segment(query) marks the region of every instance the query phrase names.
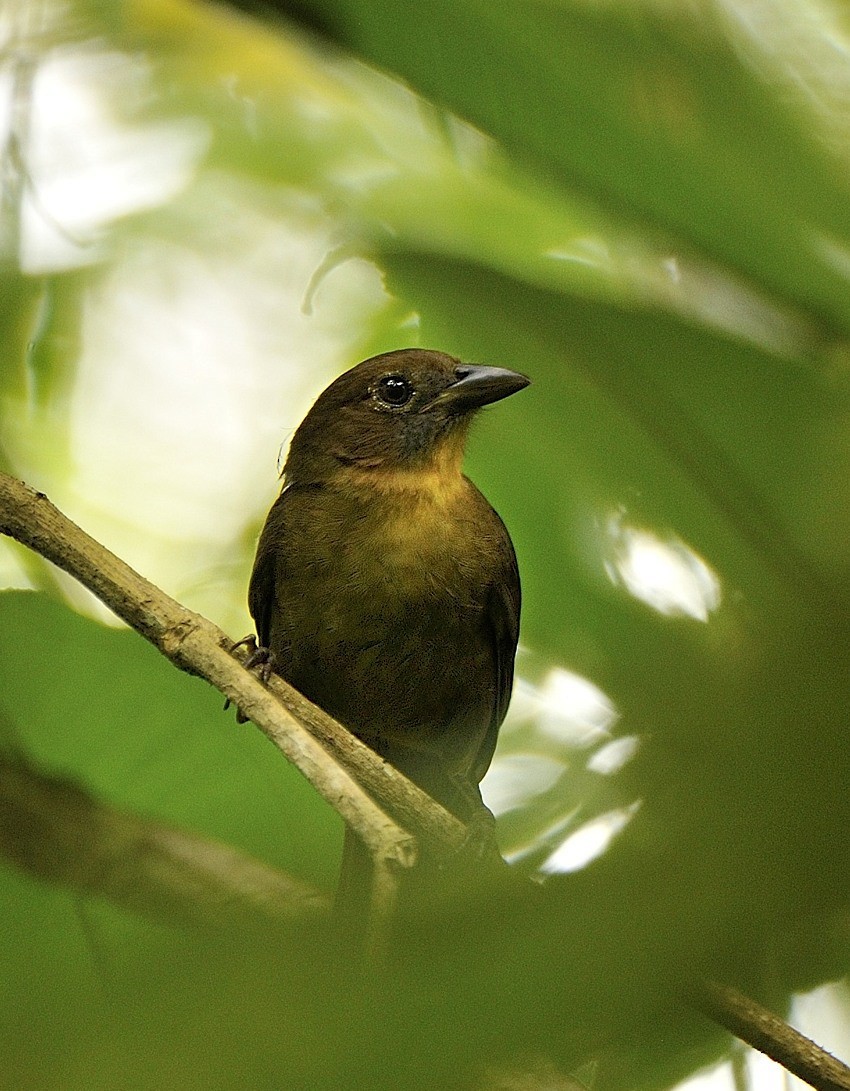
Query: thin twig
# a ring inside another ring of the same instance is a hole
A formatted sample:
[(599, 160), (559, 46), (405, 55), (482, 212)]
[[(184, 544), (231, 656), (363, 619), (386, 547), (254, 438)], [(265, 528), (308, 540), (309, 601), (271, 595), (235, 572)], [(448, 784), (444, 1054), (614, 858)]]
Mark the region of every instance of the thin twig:
[(752, 1047), (776, 1061), (786, 1069), (819, 1091), (850, 1091), (850, 1068), (774, 1014), (746, 995), (731, 987), (710, 981), (701, 981), (689, 985), (689, 999), (698, 1009)]
[(370, 900), (364, 950), (372, 967), (382, 965), (386, 956), (399, 896), (398, 876), (385, 863), (379, 862), (373, 865), (370, 877)]

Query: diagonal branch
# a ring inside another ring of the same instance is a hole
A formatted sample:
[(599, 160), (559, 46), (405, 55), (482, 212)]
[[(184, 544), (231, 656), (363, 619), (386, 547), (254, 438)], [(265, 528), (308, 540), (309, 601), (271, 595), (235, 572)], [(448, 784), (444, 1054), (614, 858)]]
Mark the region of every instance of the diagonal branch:
[[(41, 493), (6, 475), (0, 475), (0, 531), (27, 545), (77, 579), (182, 670), (204, 677), (243, 711), (299, 769), (367, 845), (375, 860), (396, 868), (411, 867), (417, 857), (414, 838), (383, 812), (349, 772), (341, 766), (280, 701), (231, 655), (232, 640), (208, 620), (180, 605), (71, 522)], [(335, 724), (336, 732), (342, 735), (344, 729)]]
[[(394, 767), (382, 759), (360, 740), (277, 675), (272, 675), (267, 684), (269, 689), (281, 703), (349, 772), (404, 828), (414, 830), (419, 841), (437, 854), (448, 855), (458, 851), (466, 844), (468, 833), (464, 825)], [(239, 648), (236, 653), (243, 661), (248, 655)]]
[(777, 1016), (746, 995), (731, 987), (706, 980), (692, 982), (688, 990), (692, 1004), (710, 1018), (755, 1049), (771, 1058), (797, 1077), (820, 1091), (850, 1091), (850, 1068)]

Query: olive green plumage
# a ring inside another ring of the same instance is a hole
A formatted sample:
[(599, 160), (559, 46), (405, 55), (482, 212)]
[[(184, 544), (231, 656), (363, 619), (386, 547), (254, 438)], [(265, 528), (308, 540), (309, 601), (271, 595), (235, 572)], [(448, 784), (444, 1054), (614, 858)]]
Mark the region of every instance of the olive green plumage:
[(323, 392), (295, 434), (284, 471), (284, 485), (261, 534), (248, 598), (260, 641), (273, 654), (273, 669), (460, 817), (467, 819), (480, 803), (478, 785), (490, 763), (511, 691), (520, 612), (520, 582), (512, 543), (502, 520), (460, 469), (469, 422), (476, 409), (525, 387), (529, 380), (513, 372), (464, 364), (442, 353), (410, 348), (373, 357), (342, 375)]

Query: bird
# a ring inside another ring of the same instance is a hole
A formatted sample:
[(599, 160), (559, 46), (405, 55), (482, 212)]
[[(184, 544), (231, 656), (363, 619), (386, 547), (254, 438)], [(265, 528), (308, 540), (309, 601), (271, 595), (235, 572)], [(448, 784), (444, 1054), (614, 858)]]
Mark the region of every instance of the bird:
[(470, 823), (483, 809), (479, 785), (490, 764), (511, 695), (520, 622), (521, 590), (516, 554), (504, 522), (461, 468), (470, 424), (477, 411), (528, 386), (529, 377), (506, 368), (466, 363), (444, 352), (407, 347), (371, 357), (341, 374), (322, 392), (293, 435), (282, 474), (282, 488), (260, 533), (248, 596), (261, 653), (274, 671), (342, 724), (462, 821)]

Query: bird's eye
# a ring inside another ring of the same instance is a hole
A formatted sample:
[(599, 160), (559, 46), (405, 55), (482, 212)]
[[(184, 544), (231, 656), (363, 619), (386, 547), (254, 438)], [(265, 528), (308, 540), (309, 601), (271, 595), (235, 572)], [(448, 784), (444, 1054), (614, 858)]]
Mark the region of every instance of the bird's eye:
[(400, 375), (390, 375), (382, 378), (378, 383), (376, 392), (381, 401), (393, 407), (399, 407), (404, 405), (412, 398), (414, 391), (412, 384), (404, 377)]

